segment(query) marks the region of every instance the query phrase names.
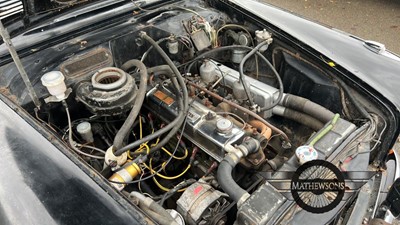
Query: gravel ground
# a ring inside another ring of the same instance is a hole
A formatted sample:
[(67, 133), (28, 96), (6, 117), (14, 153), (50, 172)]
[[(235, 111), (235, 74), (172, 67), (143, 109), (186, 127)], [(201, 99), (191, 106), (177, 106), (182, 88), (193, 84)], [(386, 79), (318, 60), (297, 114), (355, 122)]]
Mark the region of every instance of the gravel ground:
[(390, 51), (400, 54), (400, 0), (313, 0), (263, 0), (263, 1), (287, 10), (304, 17), (318, 22), (344, 31), (355, 35), (367, 40), (373, 40), (385, 44)]

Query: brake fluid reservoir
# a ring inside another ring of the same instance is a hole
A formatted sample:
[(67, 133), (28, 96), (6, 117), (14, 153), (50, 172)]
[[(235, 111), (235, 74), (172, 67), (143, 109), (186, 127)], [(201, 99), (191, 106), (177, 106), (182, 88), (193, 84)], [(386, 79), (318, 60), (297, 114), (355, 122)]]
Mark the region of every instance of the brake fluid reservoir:
[(50, 71), (52, 72), (45, 73), (41, 78), (42, 85), (45, 86), (50, 94), (60, 100), (63, 100), (65, 97), (65, 93), (67, 89), (64, 81), (65, 79), (64, 75), (59, 71)]

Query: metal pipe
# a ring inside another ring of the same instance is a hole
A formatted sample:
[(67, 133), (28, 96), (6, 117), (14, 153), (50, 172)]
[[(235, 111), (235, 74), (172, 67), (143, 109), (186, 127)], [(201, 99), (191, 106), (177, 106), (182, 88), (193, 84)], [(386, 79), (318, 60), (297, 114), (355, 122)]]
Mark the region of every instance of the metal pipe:
[(129, 196), (134, 198), (138, 200), (139, 202), (139, 206), (153, 217), (158, 223), (167, 225), (178, 225), (176, 221), (172, 217), (164, 208), (153, 200), (153, 199), (149, 198), (138, 192), (131, 192)]
[(6, 45), (13, 60), (26, 86), (30, 96), (34, 103), (36, 107), (36, 108), (40, 109), (41, 104), (33, 87), (26, 72), (18, 55), (13, 45), (9, 34), (3, 25), (3, 24), (0, 20), (0, 35), (2, 36), (3, 40)]

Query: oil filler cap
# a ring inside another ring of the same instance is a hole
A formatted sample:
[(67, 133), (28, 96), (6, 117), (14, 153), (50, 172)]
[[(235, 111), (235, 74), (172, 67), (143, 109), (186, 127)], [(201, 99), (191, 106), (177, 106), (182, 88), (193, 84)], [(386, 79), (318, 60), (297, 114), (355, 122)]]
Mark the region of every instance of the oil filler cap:
[(233, 128), (233, 122), (225, 118), (221, 118), (223, 119), (219, 119), (216, 123), (217, 131), (222, 134), (229, 134), (231, 133)]
[(315, 160), (318, 159), (318, 153), (316, 149), (315, 151), (315, 148), (311, 146), (301, 146), (297, 148), (295, 153), (298, 159), (300, 164), (303, 164), (309, 161)]

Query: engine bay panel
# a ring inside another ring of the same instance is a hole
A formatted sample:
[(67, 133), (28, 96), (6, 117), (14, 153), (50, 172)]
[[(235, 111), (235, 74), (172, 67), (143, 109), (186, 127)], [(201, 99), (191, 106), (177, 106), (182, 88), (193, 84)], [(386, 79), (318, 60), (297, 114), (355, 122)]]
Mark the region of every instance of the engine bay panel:
[[(287, 218), (300, 224), (329, 223), (337, 217), (341, 221), (347, 220), (343, 209), (350, 209), (356, 197), (347, 199), (334, 207), (328, 216), (316, 216), (309, 220), (301, 216), (304, 209), (298, 207), (296, 202), (282, 193), (291, 189), (279, 190), (273, 184), (278, 180), (291, 180), (285, 175), (292, 174), (305, 164), (317, 160), (325, 161), (344, 173), (354, 171), (375, 172), (381, 169), (372, 162), (379, 153), (383, 135), (387, 128), (385, 115), (373, 101), (366, 97), (359, 101), (340, 76), (327, 69), (325, 63), (308, 57), (280, 34), (259, 22), (236, 14), (234, 10), (224, 10), (211, 7), (207, 1), (184, 1), (185, 4), (166, 3), (166, 7), (137, 11), (129, 21), (121, 22), (121, 30), (115, 33), (114, 27), (87, 33), (85, 41), (70, 40), (64, 43), (65, 47), (53, 46), (25, 58), (27, 70), (37, 75), (33, 87), (42, 105), (39, 109), (29, 98), (29, 94), (17, 77), (18, 71), (10, 64), (0, 68), (9, 78), (6, 83), (0, 78), (0, 85), (5, 86), (25, 110), (58, 139), (63, 141), (64, 147), (97, 174), (105, 178), (108, 184), (158, 224), (283, 224)], [(332, 196), (308, 191), (310, 195), (324, 197), (324, 205), (333, 203)], [(328, 179), (325, 173), (314, 180)]]

